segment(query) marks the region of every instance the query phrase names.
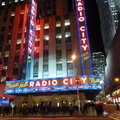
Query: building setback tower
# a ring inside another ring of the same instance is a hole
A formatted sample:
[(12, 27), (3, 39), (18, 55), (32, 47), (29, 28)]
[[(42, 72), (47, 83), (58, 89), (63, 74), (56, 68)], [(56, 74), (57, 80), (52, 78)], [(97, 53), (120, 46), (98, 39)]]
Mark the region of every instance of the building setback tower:
[[(68, 1), (70, 0), (39, 0), (41, 1), (30, 0), (30, 2), (27, 0), (23, 1), (19, 0), (14, 3), (5, 1), (4, 4), (1, 1), (1, 12), (2, 14), (0, 24), (0, 28), (4, 31), (0, 31), (1, 39), (1, 59), (3, 59), (4, 63), (7, 67), (6, 73), (11, 80), (6, 82), (5, 94), (19, 94), (21, 102), (25, 102), (22, 96), (23, 94), (26, 95), (26, 99), (32, 99), (36, 102), (40, 102), (48, 101), (57, 103), (58, 102), (62, 104), (61, 102), (65, 100), (68, 101), (72, 101), (74, 105), (76, 100), (76, 90), (85, 93), (86, 97), (90, 97), (87, 99), (93, 99), (97, 93), (101, 90), (100, 79), (98, 76), (93, 75), (92, 70), (92, 66), (90, 49), (88, 35), (85, 11), (84, 0)], [(3, 73), (6, 71), (0, 71), (1, 81), (5, 81), (6, 74)], [(78, 74), (79, 80), (76, 85), (75, 73), (76, 69)], [(73, 53), (76, 55), (76, 59), (73, 62), (72, 57)], [(8, 16), (7, 19), (4, 15), (8, 9)], [(39, 95), (36, 97), (40, 97), (40, 101), (38, 101), (39, 99), (35, 97), (34, 94)], [(93, 92), (92, 97), (87, 94)], [(43, 95), (46, 96), (44, 100), (42, 97)], [(29, 96), (30, 94), (34, 96), (32, 98)], [(68, 97), (64, 96), (69, 93)], [(48, 95), (53, 95), (53, 98), (50, 96)], [(52, 100), (57, 97), (60, 98)]]
[(110, 49), (115, 35), (118, 27), (119, 17), (120, 12), (119, 7), (120, 9), (120, 4), (119, 0), (97, 0), (98, 8), (100, 17), (101, 25), (101, 30), (104, 46), (106, 55), (106, 57)]

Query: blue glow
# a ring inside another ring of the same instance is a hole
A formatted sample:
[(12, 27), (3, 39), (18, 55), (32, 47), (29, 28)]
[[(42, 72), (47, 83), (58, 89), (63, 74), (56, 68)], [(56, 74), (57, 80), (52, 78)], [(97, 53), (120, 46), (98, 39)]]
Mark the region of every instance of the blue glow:
[(100, 84), (84, 84), (82, 85), (69, 85), (65, 86), (67, 85), (62, 86), (58, 86), (44, 87), (37, 87), (29, 88), (31, 87), (27, 88), (17, 88), (9, 89), (5, 89), (5, 94), (14, 94), (29, 93), (43, 92), (47, 92), (62, 91), (69, 91), (78, 90), (76, 89), (81, 90), (101, 90), (102, 88)]
[[(82, 45), (81, 37), (80, 32), (81, 32), (80, 29), (80, 25), (81, 27), (80, 23), (81, 24), (78, 19), (79, 17), (78, 12), (79, 14), (78, 9), (78, 7), (77, 0), (75, 0), (76, 4), (76, 13), (78, 24), (78, 31), (79, 41), (80, 47), (79, 45), (80, 49), (80, 53), (81, 61), (82, 71), (82, 75), (86, 74), (85, 73), (85, 64), (83, 56), (82, 48), (81, 44)], [(89, 67), (90, 71), (90, 74), (93, 74), (92, 63), (90, 49), (89, 41), (88, 32), (86, 18), (85, 9), (84, 5), (84, 1), (83, 0), (79, 2), (82, 2), (83, 6), (82, 4), (83, 8), (84, 19), (84, 23), (86, 31), (86, 38), (88, 46), (88, 50), (89, 60), (90, 69)]]
[(1, 103), (4, 104), (9, 104), (9, 100), (1, 100)]

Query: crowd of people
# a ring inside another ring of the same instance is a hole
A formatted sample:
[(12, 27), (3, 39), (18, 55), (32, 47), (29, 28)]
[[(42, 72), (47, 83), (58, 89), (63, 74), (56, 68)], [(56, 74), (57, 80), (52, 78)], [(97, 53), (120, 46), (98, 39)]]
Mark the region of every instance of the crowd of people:
[[(48, 105), (44, 103), (42, 104), (33, 106), (32, 108), (28, 108), (26, 104), (24, 105), (18, 110), (17, 111), (19, 114), (20, 115), (28, 115), (30, 114), (35, 115), (40, 114), (44, 116), (49, 114), (53, 114), (55, 115), (57, 113), (62, 112), (64, 116), (65, 113), (69, 113), (70, 116), (74, 116), (79, 115), (78, 106), (75, 106), (71, 104), (67, 105), (63, 105), (62, 107), (52, 107), (52, 105)], [(96, 113), (97, 116), (103, 116), (104, 109), (105, 105), (101, 102), (85, 102), (83, 106), (80, 106), (80, 111), (81, 115), (85, 115), (90, 113), (88, 112), (94, 111), (92, 112)], [(0, 113), (4, 116), (10, 115), (14, 116), (16, 114), (16, 108), (17, 110), (16, 106), (12, 107), (6, 106), (0, 106)], [(116, 102), (116, 109), (119, 110), (119, 106)]]
[(12, 107), (8, 106), (0, 106), (0, 113), (4, 116), (8, 116), (9, 115), (14, 116), (16, 112), (16, 106)]

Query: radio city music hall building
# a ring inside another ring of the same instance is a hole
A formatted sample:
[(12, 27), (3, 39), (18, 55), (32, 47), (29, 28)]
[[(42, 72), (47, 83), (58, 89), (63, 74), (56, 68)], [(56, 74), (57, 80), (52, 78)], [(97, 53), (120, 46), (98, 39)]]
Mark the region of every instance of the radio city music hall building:
[[(85, 96), (84, 100), (87, 99), (94, 99), (95, 95), (97, 95), (101, 89), (100, 81), (100, 77), (93, 75), (92, 68), (91, 52), (90, 50), (85, 11), (84, 0), (76, 0), (70, 3), (68, 0), (42, 0), (38, 1), (32, 0), (16, 0), (14, 1), (7, 1), (1, 2), (1, 15), (0, 26), (1, 30), (0, 33), (1, 37), (0, 56), (4, 63), (7, 67), (6, 71), (0, 71), (1, 82), (5, 82), (5, 86), (4, 93), (7, 97), (13, 96), (16, 101), (16, 106), (21, 106), (22, 103), (26, 103), (29, 105), (33, 105), (37, 103), (45, 102), (49, 102), (53, 105), (57, 105), (62, 106), (63, 103), (68, 104), (71, 102), (75, 105), (77, 100), (77, 89), (79, 92), (80, 100), (83, 100), (83, 96)], [(76, 59), (72, 60), (72, 55), (76, 55)], [(6, 75), (10, 80), (5, 81)]]

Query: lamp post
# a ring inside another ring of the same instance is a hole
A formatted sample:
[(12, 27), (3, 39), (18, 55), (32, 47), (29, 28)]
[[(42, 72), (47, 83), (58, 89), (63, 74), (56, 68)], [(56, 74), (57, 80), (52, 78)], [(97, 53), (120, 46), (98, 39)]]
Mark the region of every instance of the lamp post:
[(116, 77), (115, 80), (117, 82), (119, 82), (119, 78)]
[(77, 86), (77, 95), (78, 105), (78, 109), (79, 115), (81, 115), (80, 106), (80, 100), (78, 87), (79, 80), (79, 76), (77, 72), (77, 69), (74, 62), (76, 58), (76, 55), (72, 55), (73, 64), (75, 68), (75, 78)]

